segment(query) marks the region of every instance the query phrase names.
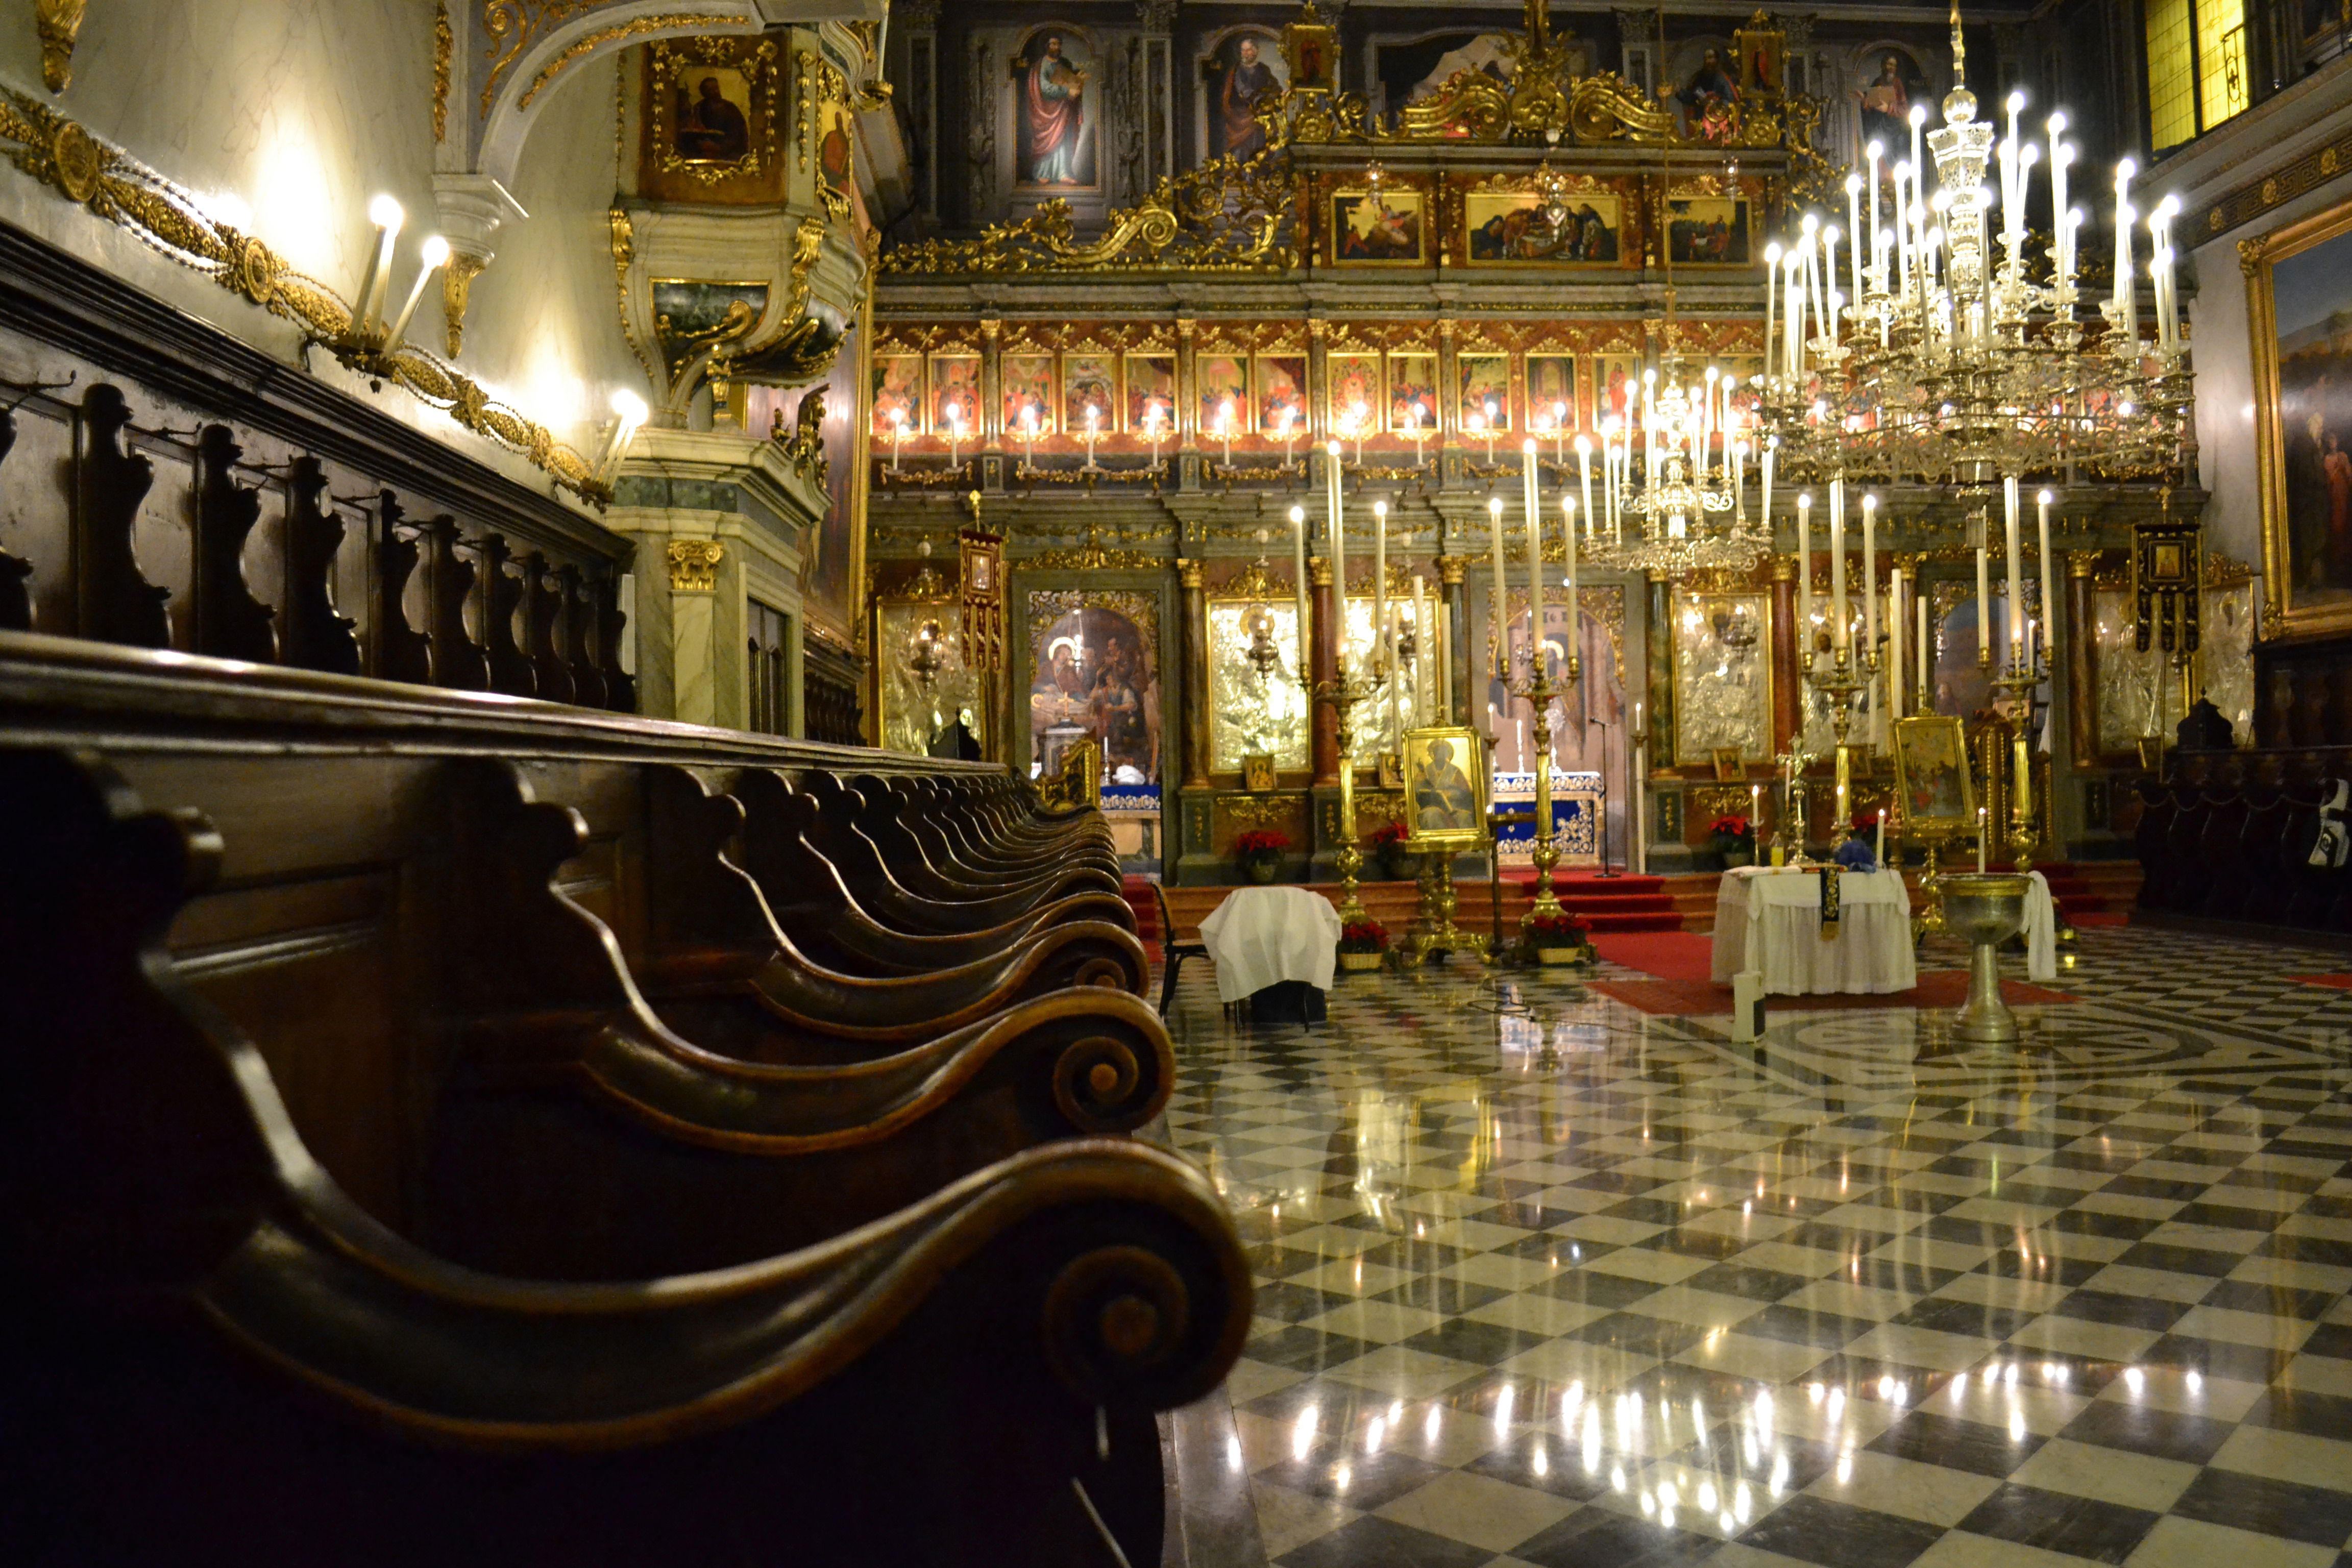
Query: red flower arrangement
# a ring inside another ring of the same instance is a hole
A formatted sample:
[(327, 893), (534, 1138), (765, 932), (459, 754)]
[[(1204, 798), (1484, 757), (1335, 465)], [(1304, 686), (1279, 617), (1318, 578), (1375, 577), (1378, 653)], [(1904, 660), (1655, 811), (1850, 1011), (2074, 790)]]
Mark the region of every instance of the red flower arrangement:
[(1381, 952), (1388, 947), (1390, 938), (1385, 927), (1377, 921), (1368, 920), (1344, 924), (1337, 950), (1345, 952)]
[(1282, 832), (1267, 829), (1258, 829), (1242, 833), (1236, 837), (1234, 846), (1235, 856), (1244, 859), (1277, 855), (1290, 848), (1291, 841)]
[(1370, 837), (1370, 843), (1376, 851), (1402, 842), (1408, 837), (1409, 829), (1405, 824), (1399, 822), (1391, 822), (1375, 830)]
[(1570, 914), (1537, 916), (1526, 927), (1530, 945), (1540, 948), (1582, 947), (1586, 940), (1585, 931)]
[(1876, 812), (1863, 812), (1854, 815), (1849, 826), (1852, 833), (1863, 835), (1875, 834), (1884, 814)]
[(1727, 815), (1716, 818), (1709, 826), (1709, 832), (1714, 837), (1752, 841), (1752, 826), (1748, 816)]

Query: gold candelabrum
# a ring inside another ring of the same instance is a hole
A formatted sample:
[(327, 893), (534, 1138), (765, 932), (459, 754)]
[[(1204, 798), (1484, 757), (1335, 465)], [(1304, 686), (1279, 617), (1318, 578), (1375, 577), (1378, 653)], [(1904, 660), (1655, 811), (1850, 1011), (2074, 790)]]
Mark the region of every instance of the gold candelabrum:
[[(2011, 780), (2008, 842), (2015, 872), (2026, 874), (2038, 839), (2035, 832), (2032, 774), (2032, 693), (2052, 676), (2045, 649), (2036, 649), (2029, 661), (2014, 645), (2004, 673), (1988, 675), (1989, 689), (2016, 705), (2015, 732), (2011, 742)], [(1979, 668), (1990, 668), (1990, 654), (1979, 652)], [(1997, 825), (1988, 825), (1989, 835), (1997, 831)]]
[(1825, 668), (1817, 651), (1809, 650), (1803, 659), (1805, 681), (1813, 691), (1831, 700), (1831, 714), (1835, 740), (1835, 822), (1832, 837), (1832, 847), (1852, 824), (1852, 748), (1849, 742), (1856, 698), (1871, 689), (1881, 668), (1882, 657), (1879, 648), (1855, 649), (1849, 638), (1846, 646), (1835, 647)]
[(1339, 759), (1339, 848), (1334, 861), (1340, 874), (1340, 901), (1337, 910), (1344, 924), (1362, 922), (1370, 918), (1360, 898), (1359, 877), (1364, 859), (1358, 846), (1354, 807), (1353, 709), (1385, 689), (1385, 664), (1377, 657), (1367, 657), (1352, 681), (1343, 671), (1333, 680), (1318, 683), (1314, 695), (1317, 701), (1330, 705), (1335, 712)]
[[(1559, 858), (1553, 825), (1550, 702), (1580, 682), (1580, 660), (1573, 650), (1568, 655), (1565, 685), (1555, 684), (1539, 643), (1530, 657), (1528, 678), (1523, 685), (1505, 684), (1510, 696), (1528, 701), (1534, 710), (1532, 740), (1536, 753), (1537, 795), (1535, 805), (1531, 860), (1537, 871), (1534, 896), (1529, 910), (1521, 919), (1522, 932), (1530, 933), (1536, 921), (1565, 916), (1553, 887), (1553, 872)], [(1495, 873), (1499, 882), (1499, 847)]]

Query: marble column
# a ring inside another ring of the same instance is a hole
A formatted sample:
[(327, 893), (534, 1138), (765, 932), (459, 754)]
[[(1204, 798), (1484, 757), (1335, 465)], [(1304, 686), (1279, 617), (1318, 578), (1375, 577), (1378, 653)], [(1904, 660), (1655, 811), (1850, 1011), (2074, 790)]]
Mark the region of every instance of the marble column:
[[(720, 674), (716, 637), (718, 575), (726, 554), (723, 544), (712, 540), (674, 539), (667, 542), (667, 559), (670, 612), (673, 710), (669, 716), (682, 722), (708, 725), (720, 722), (719, 690)], [(740, 715), (732, 715), (732, 721), (740, 723)]]
[(1210, 738), (1207, 717), (1208, 657), (1202, 562), (1195, 558), (1177, 561), (1182, 600), (1182, 649), (1183, 653), (1182, 731), (1183, 785), (1188, 789), (1207, 787), (1210, 782)]
[[(1318, 556), (1309, 562), (1312, 672), (1315, 685), (1319, 689), (1336, 682), (1338, 676), (1332, 637), (1334, 625), (1333, 574), (1330, 560)], [(1312, 783), (1318, 787), (1338, 785), (1339, 765), (1336, 709), (1328, 703), (1316, 702), (1312, 713), (1311, 747)]]
[(2068, 552), (2066, 563), (2066, 608), (2063, 641), (2066, 685), (2069, 752), (2075, 767), (2091, 767), (2098, 761), (2098, 676), (2094, 574), (2097, 557), (2095, 551), (2080, 550)]
[(1796, 595), (1798, 559), (1793, 555), (1775, 556), (1772, 571), (1771, 662), (1772, 730), (1775, 754), (1785, 754), (1801, 731), (1801, 700)]
[(1471, 660), (1465, 559), (1443, 554), (1436, 561), (1447, 619), (1447, 639), (1451, 686), (1442, 696), (1448, 710), (1442, 721), (1447, 725), (1473, 723), (1473, 668)]

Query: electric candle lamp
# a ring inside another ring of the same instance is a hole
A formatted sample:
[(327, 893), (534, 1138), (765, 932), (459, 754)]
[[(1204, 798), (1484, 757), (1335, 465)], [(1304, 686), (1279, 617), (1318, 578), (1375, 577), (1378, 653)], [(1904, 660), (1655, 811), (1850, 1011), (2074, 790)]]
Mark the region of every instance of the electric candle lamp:
[(1845, 185), (1849, 205), (1849, 221), (1847, 230), (1852, 239), (1849, 249), (1852, 298), (1857, 302), (1864, 298), (1863, 275), (1862, 243), (1864, 233), (1861, 224), (1859, 198), (1864, 178), (1859, 172), (1848, 174)]
[(1906, 671), (1904, 650), (1905, 612), (1903, 595), (1906, 576), (1903, 568), (1898, 564), (1891, 566), (1887, 607), (1888, 648), (1886, 661), (1889, 716), (1891, 720), (1899, 720), (1903, 715), (1905, 705), (1904, 683)]
[(1985, 519), (1980, 511), (1977, 518), (1975, 553), (1979, 643), (1979, 666), (1990, 668), (1990, 629), (1989, 576), (1989, 545)]
[(2042, 647), (2046, 650), (2051, 647), (2050, 629), (2057, 614), (2057, 601), (2054, 595), (2053, 563), (2050, 540), (2050, 510), (2053, 498), (2053, 492), (2045, 489), (2037, 494), (2039, 558), (2042, 618)]
[(369, 203), (369, 218), (378, 230), (377, 241), (354, 301), (359, 314), (357, 331), (362, 338), (368, 335), (379, 318), (386, 288), (394, 247), (404, 221), (404, 212), (399, 202), (388, 195), (379, 195)]
[(421, 269), (402, 309), (386, 335), (387, 348), (396, 348), (404, 341), (404, 334), (418, 308), (428, 284), (446, 263), (450, 254), (450, 247), (443, 237), (434, 236), (427, 238), (420, 248)]
[(1576, 500), (1563, 496), (1561, 504), (1564, 516), (1566, 544), (1566, 587), (1568, 616), (1568, 646), (1572, 654), (1580, 645), (1580, 607), (1579, 604), (1576, 526)]
[[(1386, 562), (1388, 535), (1387, 523), (1388, 503), (1382, 499), (1374, 500), (1375, 538), (1373, 622), (1376, 640), (1390, 635)], [(1393, 677), (1393, 653), (1391, 647), (1388, 652), (1389, 676)]]
[(1928, 622), (1928, 599), (1924, 591), (1916, 594), (1914, 606), (1916, 624), (1916, 647), (1915, 656), (1916, 663), (1917, 710), (1922, 715), (1933, 714), (1935, 709), (1934, 695), (1930, 686), (1930, 642)]
[(599, 467), (600, 475), (609, 474), (620, 459), (633, 434), (645, 424), (650, 414), (645, 401), (631, 390), (620, 389), (613, 395), (610, 405), (616, 417), (615, 426)]
[(2022, 599), (2020, 553), (2019, 479), (2010, 475), (2003, 481), (2007, 582), (2009, 596), (2009, 625), (2012, 666), (2022, 669), (2024, 662), (2022, 645), (2024, 607)]
[(1810, 491), (1803, 491), (1797, 498), (1798, 533), (1797, 542), (1797, 573), (1799, 605), (1798, 626), (1800, 643), (1798, 653), (1801, 664), (1810, 658), (1811, 651), (1811, 616), (1810, 514), (1812, 499)]
[(1843, 508), (1844, 480), (1839, 478), (1832, 479), (1829, 489), (1830, 544), (1832, 562), (1832, 645), (1842, 663), (1850, 647)]
[(1877, 647), (1879, 633), (1878, 602), (1875, 588), (1874, 560), (1874, 540), (1875, 512), (1879, 500), (1874, 494), (1865, 493), (1863, 497), (1863, 544), (1862, 585), (1865, 614), (1864, 652), (1874, 652)]

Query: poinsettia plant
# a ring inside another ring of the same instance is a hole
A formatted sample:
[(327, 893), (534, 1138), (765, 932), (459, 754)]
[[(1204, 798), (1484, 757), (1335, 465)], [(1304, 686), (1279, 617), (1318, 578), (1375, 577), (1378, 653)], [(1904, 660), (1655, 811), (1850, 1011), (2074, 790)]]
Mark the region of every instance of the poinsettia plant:
[(1408, 837), (1409, 830), (1405, 824), (1399, 822), (1391, 822), (1375, 830), (1370, 837), (1370, 845), (1377, 851), (1400, 843)]
[(1385, 951), (1391, 938), (1384, 926), (1373, 920), (1345, 923), (1338, 945), (1339, 952), (1377, 953)]
[(1531, 945), (1540, 948), (1567, 948), (1582, 946), (1586, 939), (1584, 929), (1568, 913), (1536, 916), (1526, 928)]
[(1290, 847), (1290, 840), (1281, 832), (1269, 829), (1256, 829), (1244, 832), (1236, 837), (1234, 847), (1236, 855), (1244, 859), (1282, 854)]
[(1709, 826), (1709, 833), (1717, 842), (1729, 841), (1744, 845), (1753, 845), (1753, 829), (1749, 819), (1744, 816), (1726, 815), (1717, 817)]

